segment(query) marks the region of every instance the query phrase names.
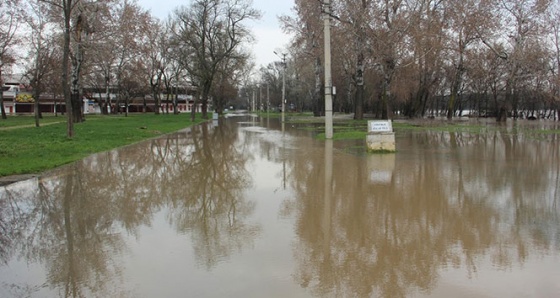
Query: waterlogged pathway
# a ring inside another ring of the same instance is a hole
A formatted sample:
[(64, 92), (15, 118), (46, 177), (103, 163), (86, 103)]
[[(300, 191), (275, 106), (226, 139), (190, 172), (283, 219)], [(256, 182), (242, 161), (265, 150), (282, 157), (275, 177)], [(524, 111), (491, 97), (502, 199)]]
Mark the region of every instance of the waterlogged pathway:
[(482, 134), (397, 130), (397, 154), (367, 155), (351, 142), (316, 141), (310, 132), (288, 124), (283, 131), (276, 119), (230, 118), (118, 150), (102, 153), (38, 177), (0, 188), (0, 297), (560, 297), (560, 141), (557, 136), (520, 133), (511, 128), (492, 128)]

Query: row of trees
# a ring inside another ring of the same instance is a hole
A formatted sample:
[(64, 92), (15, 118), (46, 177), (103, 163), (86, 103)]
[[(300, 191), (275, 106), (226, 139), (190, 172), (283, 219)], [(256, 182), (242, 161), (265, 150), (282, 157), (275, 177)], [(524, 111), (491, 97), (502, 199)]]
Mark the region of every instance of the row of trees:
[[(221, 112), (229, 101), (237, 97), (250, 101), (258, 95), (260, 107), (264, 107), (263, 92), (270, 98), (269, 103), (276, 107), (281, 101), (282, 73), (286, 74), (287, 100), (298, 110), (312, 110), (320, 116), (323, 109), (322, 75), (324, 6), (319, 0), (295, 0), (294, 17), (282, 16), (284, 29), (295, 36), (287, 54), (287, 64), (277, 62), (261, 68), (257, 81), (259, 92), (249, 81), (252, 66), (247, 44), (253, 39), (245, 21), (261, 17), (248, 0), (193, 0), (190, 5), (177, 8), (165, 22), (155, 18), (134, 0), (39, 0), (35, 1), (5, 0), (0, 5), (0, 78), (16, 67), (24, 70), (36, 99), (44, 92), (62, 96), (67, 103), (68, 136), (73, 136), (73, 123), (82, 121), (80, 100), (84, 86), (116, 95), (116, 107), (134, 97), (151, 94), (157, 108), (162, 102), (161, 94), (167, 94), (166, 100), (174, 103), (179, 89), (194, 85), (205, 115), (211, 97), (216, 111)], [(560, 106), (560, 2), (552, 0), (473, 0), (457, 1), (423, 0), (334, 0), (331, 8), (333, 56), (333, 83), (338, 87), (334, 103), (334, 111), (353, 112), (359, 120), (366, 113), (373, 113), (382, 118), (389, 118), (396, 113), (410, 117), (443, 114), (450, 118), (467, 108), (481, 115), (495, 115), (500, 122), (509, 115), (520, 116), (555, 117)], [(108, 95), (97, 99), (103, 113), (108, 113)], [(6, 116), (0, 94), (2, 118)]]
[[(355, 112), (355, 118), (362, 118), (365, 111), (386, 119), (397, 113), (410, 117), (429, 116), (439, 113), (450, 118), (466, 109), (479, 113), (494, 114), (500, 122), (508, 116), (554, 116), (560, 109), (560, 3), (555, 0), (471, 0), (453, 1), (431, 0), (332, 0), (331, 15), (332, 21), (333, 83), (338, 87), (334, 105), (335, 111)], [(295, 17), (281, 16), (284, 29), (295, 36), (289, 50), (290, 58), (287, 71), (288, 98), (301, 109), (312, 109), (319, 115), (322, 110), (323, 17), (326, 10), (321, 1), (311, 0), (295, 0)], [(262, 69), (261, 84), (278, 85), (278, 76), (271, 76), (280, 66), (272, 64)]]
[[(246, 21), (259, 18), (261, 13), (254, 9), (249, 0), (194, 0), (187, 6), (177, 7), (165, 22), (154, 17), (134, 0), (44, 0), (30, 1), (8, 0), (0, 4), (0, 74), (4, 75), (16, 66), (23, 69), (37, 100), (43, 92), (63, 96), (67, 106), (68, 127), (67, 136), (73, 137), (73, 123), (82, 121), (81, 100), (85, 87), (107, 94), (96, 99), (104, 114), (109, 112), (109, 93), (116, 93), (116, 108), (123, 102), (126, 106), (132, 97), (152, 94), (158, 114), (163, 94), (176, 105), (177, 90), (195, 88), (205, 117), (207, 112), (209, 98), (213, 98), (215, 104), (219, 109), (224, 107), (227, 99), (236, 95), (235, 87), (250, 67), (250, 55), (246, 46), (252, 39), (251, 33), (246, 25)], [(2, 118), (6, 118), (1, 95)]]

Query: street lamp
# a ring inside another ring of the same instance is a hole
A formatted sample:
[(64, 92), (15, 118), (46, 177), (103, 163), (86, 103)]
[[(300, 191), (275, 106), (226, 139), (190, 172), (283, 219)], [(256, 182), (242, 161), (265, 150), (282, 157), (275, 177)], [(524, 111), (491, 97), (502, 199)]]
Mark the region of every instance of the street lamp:
[(282, 111), (282, 118), (281, 122), (284, 123), (285, 121), (285, 74), (287, 65), (286, 64), (286, 55), (288, 54), (283, 53), (281, 54), (282, 56), (275, 51), (274, 50), (274, 54), (278, 56), (278, 57), (282, 59), (283, 70), (282, 79), (282, 103), (281, 107)]

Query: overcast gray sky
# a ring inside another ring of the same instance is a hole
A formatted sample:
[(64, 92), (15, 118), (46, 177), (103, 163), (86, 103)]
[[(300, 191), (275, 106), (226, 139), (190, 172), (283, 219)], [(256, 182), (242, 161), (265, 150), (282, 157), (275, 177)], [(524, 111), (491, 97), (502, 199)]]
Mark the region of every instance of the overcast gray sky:
[[(288, 15), (292, 14), (291, 8), (295, 5), (293, 0), (253, 0), (253, 6), (262, 12), (263, 16), (259, 21), (248, 23), (252, 28), (257, 41), (253, 46), (253, 54), (256, 60), (257, 67), (260, 65), (266, 65), (274, 61), (280, 60), (272, 51), (282, 51), (287, 45), (290, 37), (282, 32), (278, 21), (277, 16), (282, 15)], [(153, 15), (163, 20), (177, 7), (183, 5), (188, 5), (192, 2), (189, 0), (138, 0), (139, 5), (151, 11)]]

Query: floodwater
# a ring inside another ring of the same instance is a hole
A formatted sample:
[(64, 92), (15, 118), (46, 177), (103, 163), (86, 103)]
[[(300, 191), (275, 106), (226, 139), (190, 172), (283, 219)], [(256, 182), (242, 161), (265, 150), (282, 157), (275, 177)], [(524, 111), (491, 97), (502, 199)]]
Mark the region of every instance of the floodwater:
[(489, 123), (482, 134), (396, 130), (397, 154), (369, 155), (363, 152), (364, 142), (319, 141), (312, 138), (313, 132), (288, 123), (283, 132), (277, 119), (232, 117), (118, 150), (101, 153), (33, 179), (0, 188), (0, 297), (560, 297), (560, 137), (517, 130), (522, 125), (540, 126), (542, 122), (509, 124), (501, 128)]

